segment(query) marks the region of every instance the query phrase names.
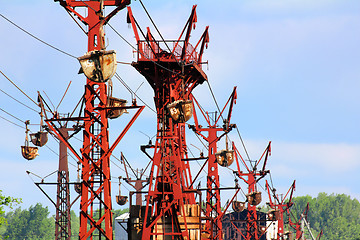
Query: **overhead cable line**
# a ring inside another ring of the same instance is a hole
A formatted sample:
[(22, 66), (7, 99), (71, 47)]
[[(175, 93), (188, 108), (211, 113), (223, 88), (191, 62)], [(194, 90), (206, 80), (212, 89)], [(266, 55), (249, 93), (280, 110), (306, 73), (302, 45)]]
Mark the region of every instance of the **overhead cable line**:
[[(208, 85), (210, 91), (213, 99), (219, 112), (220, 114), (221, 112), (221, 111), (218, 104), (212, 89), (210, 84), (209, 81), (206, 81)], [(222, 115), (220, 115), (222, 119), (223, 121), (224, 119)]]
[(139, 1), (147, 15), (150, 20), (158, 33), (164, 43), (175, 60), (178, 64), (179, 64), (179, 63), (174, 55), (172, 50), (169, 47), (165, 40), (160, 32), (157, 27), (147, 10), (142, 2), (142, 0), (139, 0)]
[(1, 116), (0, 117), (1, 118), (6, 121), (13, 124), (14, 125), (15, 125), (21, 128), (26, 129), (24, 127), (17, 124)]
[(65, 92), (62, 97), (60, 101), (55, 110), (56, 111), (57, 111), (65, 96), (66, 95), (69, 88), (72, 82), (73, 81), (70, 81), (65, 91)]
[(28, 98), (37, 106), (39, 105), (32, 99), (23, 91), (12, 81), (0, 70), (0, 73), (11, 83), (20, 91)]
[(10, 116), (23, 123), (25, 122), (23, 121), (17, 117), (4, 110), (1, 108), (0, 109), (0, 110), (4, 112)]
[(250, 157), (245, 146), (244, 142), (242, 138), (239, 130), (237, 126), (236, 125), (236, 129), (240, 139), (243, 147), (248, 158), (248, 161), (249, 159), (251, 166), (252, 164), (250, 160)]
[(152, 108), (144, 101), (136, 94), (137, 93), (133, 91), (120, 76), (118, 73), (115, 73), (115, 77), (119, 80), (119, 82), (123, 84), (127, 90), (136, 96), (136, 98), (137, 98), (145, 105), (151, 110), (155, 113), (157, 112)]
[(22, 31), (29, 35), (35, 39), (48, 46), (58, 51), (71, 57), (76, 59), (77, 57), (74, 56), (54, 46), (44, 41), (27, 31), (21, 27), (10, 20), (3, 15), (1, 13), (0, 16), (13, 25)]
[(38, 112), (38, 111), (30, 107), (18, 100), (7, 93), (1, 89), (0, 90), (0, 91), (17, 102), (30, 109), (33, 111)]

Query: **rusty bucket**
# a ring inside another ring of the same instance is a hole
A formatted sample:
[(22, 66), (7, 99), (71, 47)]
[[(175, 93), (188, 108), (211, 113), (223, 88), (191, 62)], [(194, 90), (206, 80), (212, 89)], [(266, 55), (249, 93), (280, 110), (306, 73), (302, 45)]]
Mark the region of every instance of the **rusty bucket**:
[(79, 194), (81, 194), (81, 183), (80, 182), (76, 182), (74, 185), (74, 189), (76, 193), (77, 192)]
[(192, 116), (193, 114), (193, 108), (192, 101), (190, 100), (185, 100), (187, 101), (181, 100), (177, 100), (172, 103), (167, 105), (171, 118), (175, 121), (181, 123), (187, 122)]
[(48, 140), (48, 136), (47, 134), (49, 133), (40, 131), (39, 132), (30, 134), (30, 139), (33, 144), (40, 147), (44, 146), (47, 142)]
[(40, 155), (38, 153), (38, 148), (36, 147), (25, 146), (21, 146), (21, 150), (22, 154), (23, 157), (28, 160), (33, 160), (36, 156)]
[(279, 210), (275, 210), (273, 209), (267, 212), (268, 220), (272, 221), (276, 221), (279, 220), (280, 216), (280, 214)]
[(87, 78), (95, 82), (105, 82), (111, 78), (115, 74), (117, 65), (116, 58), (116, 53), (114, 50), (108, 51), (100, 50), (96, 50), (87, 53), (83, 56), (78, 58), (79, 62), (80, 62), (81, 68), (79, 73), (84, 73)]
[(254, 206), (256, 206), (261, 203), (262, 199), (261, 194), (261, 192), (252, 192), (249, 194), (247, 194), (247, 199), (249, 203), (250, 204)]
[(123, 113), (127, 113), (127, 110), (125, 109), (119, 109), (119, 107), (125, 107), (125, 106), (127, 102), (126, 100), (121, 99), (113, 97), (109, 97), (107, 105), (107, 107), (114, 108), (116, 109), (109, 109), (107, 113), (107, 117), (111, 119), (113, 119), (117, 118), (123, 114)]
[(232, 202), (232, 207), (235, 212), (242, 212), (245, 208), (245, 202), (235, 201)]
[(117, 195), (116, 198), (116, 200), (117, 204), (121, 205), (121, 206), (126, 204), (128, 199), (128, 197), (126, 196), (121, 196)]
[(228, 167), (229, 166), (233, 163), (234, 159), (234, 151), (232, 150), (225, 150), (225, 149), (220, 151), (216, 153), (215, 152), (216, 159), (219, 165), (224, 167)]

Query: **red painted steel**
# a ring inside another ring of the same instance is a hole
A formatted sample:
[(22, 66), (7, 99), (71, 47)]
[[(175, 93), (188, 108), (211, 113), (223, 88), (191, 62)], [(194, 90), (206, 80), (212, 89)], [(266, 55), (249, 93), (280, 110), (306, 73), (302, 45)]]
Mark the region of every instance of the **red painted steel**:
[[(67, 152), (67, 148), (65, 144), (61, 141), (59, 141), (59, 162), (57, 183), (57, 194), (56, 211), (55, 234), (55, 239), (64, 240), (70, 240), (71, 238), (70, 200), (69, 178), (68, 163)], [(67, 140), (68, 136), (68, 130), (72, 131), (75, 129), (69, 128), (64, 127), (59, 129), (59, 131)]]
[[(235, 150), (235, 159), (237, 163), (238, 169), (235, 173), (238, 177), (244, 181), (248, 186), (247, 202), (248, 201), (246, 225), (247, 225), (247, 230), (245, 238), (247, 240), (259, 240), (263, 233), (261, 233), (259, 229), (257, 212), (256, 205), (259, 203), (251, 203), (249, 196), (257, 196), (253, 193), (260, 193), (257, 189), (257, 183), (263, 178), (264, 178), (269, 171), (265, 169), (268, 157), (271, 153), (271, 143), (270, 141), (267, 147), (260, 158), (254, 164), (249, 167), (245, 160), (242, 157), (238, 150), (233, 143), (233, 147)], [(242, 162), (246, 168), (246, 172), (240, 171), (239, 161), (239, 157)], [(263, 166), (261, 170), (258, 170), (257, 168), (260, 162), (264, 157), (264, 161)]]
[[(113, 239), (112, 222), (112, 213), (110, 181), (110, 168), (109, 159), (112, 149), (109, 148), (108, 120), (106, 114), (107, 101), (108, 97), (105, 83), (96, 83), (87, 79), (85, 87), (85, 105), (84, 120), (83, 143), (81, 150), (81, 157), (77, 155), (82, 165), (81, 183), (80, 226), (79, 239), (94, 239), (95, 237), (99, 239)], [(104, 33), (103, 26), (119, 11), (129, 4), (131, 0), (104, 0), (96, 1), (54, 0), (59, 2), (70, 14), (74, 14), (78, 19), (88, 27), (88, 51), (99, 50), (104, 50)], [(103, 11), (105, 6), (113, 6), (116, 8), (105, 17)], [(87, 9), (87, 16), (83, 16), (77, 11), (77, 7), (83, 7)], [(60, 133), (60, 138), (74, 153), (74, 150), (64, 137)], [(51, 121), (46, 123), (56, 132), (56, 129)]]
[[(278, 225), (277, 238), (275, 239), (281, 239), (283, 238), (284, 230), (284, 221), (283, 216), (284, 214), (293, 204), (292, 200), (293, 192), (295, 189), (295, 179), (293, 183), (285, 195), (285, 196), (280, 199), (279, 195), (275, 194), (275, 190), (271, 191), (270, 187), (267, 181), (266, 182), (267, 191), (269, 196), (269, 206), (275, 211), (277, 211), (278, 219), (275, 220), (278, 221)], [(289, 192), (290, 194), (288, 201), (285, 201)], [(272, 192), (273, 194), (269, 193)]]
[(289, 218), (289, 225), (294, 229), (296, 233), (295, 238), (295, 240), (302, 240), (304, 236), (304, 232), (302, 227), (302, 223), (301, 223), (303, 218), (307, 219), (307, 217), (309, 209), (309, 204), (308, 202), (305, 208), (299, 218), (296, 222), (293, 222), (291, 218), (290, 209), (287, 209), (287, 211)]
[[(215, 155), (218, 151), (217, 144), (224, 135), (231, 131), (234, 125), (229, 125), (231, 118), (232, 109), (234, 102), (236, 99), (236, 86), (228, 101), (221, 112), (212, 122), (208, 112), (204, 113), (196, 100), (192, 95), (192, 99), (194, 103), (200, 110), (207, 124), (206, 128), (201, 127), (198, 122), (198, 118), (194, 106), (194, 118), (195, 124), (194, 126), (190, 126), (194, 132), (203, 138), (208, 144), (208, 158), (207, 163), (208, 167), (207, 171), (206, 202), (205, 211), (206, 221), (204, 229), (202, 231), (207, 237), (203, 239), (223, 239), (222, 217), (224, 213), (221, 209), (220, 184), (220, 179), (218, 169), (219, 164), (218, 163)], [(227, 118), (223, 118), (223, 114), (225, 109), (230, 102), (229, 111)], [(224, 119), (224, 126), (219, 127), (219, 120)], [(207, 136), (203, 135), (202, 132), (207, 132)], [(218, 133), (222, 133), (219, 137)]]
[[(207, 80), (206, 74), (202, 71), (200, 62), (201, 56), (189, 42), (189, 38), (196, 19), (196, 6), (194, 6), (190, 17), (182, 33), (177, 41), (155, 40), (148, 27), (147, 34), (143, 36), (145, 40), (141, 40), (138, 31), (138, 25), (133, 15), (130, 7), (128, 7), (128, 22), (132, 24), (138, 48), (138, 60), (131, 65), (143, 75), (154, 90), (154, 97), (157, 114), (157, 133), (153, 156), (148, 194), (146, 196), (146, 209), (142, 225), (142, 239), (189, 239), (192, 234), (200, 234), (200, 212), (196, 210), (197, 216), (189, 217), (186, 212), (189, 208), (200, 210), (200, 206), (195, 201), (195, 192), (191, 185), (192, 179), (189, 162), (187, 160), (187, 148), (185, 138), (185, 122), (188, 118), (191, 110), (187, 104), (193, 89)], [(199, 41), (204, 45), (208, 40), (207, 29)], [(186, 29), (185, 40), (180, 40)], [(191, 226), (197, 225), (195, 229)]]

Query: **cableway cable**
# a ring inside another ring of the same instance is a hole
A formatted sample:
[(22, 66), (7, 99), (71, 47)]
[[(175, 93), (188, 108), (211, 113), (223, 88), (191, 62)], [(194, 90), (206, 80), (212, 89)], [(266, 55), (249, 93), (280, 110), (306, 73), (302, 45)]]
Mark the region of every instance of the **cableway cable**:
[(6, 121), (21, 128), (26, 129), (22, 126), (18, 125), (18, 124), (11, 121), (1, 116), (0, 117), (1, 118)]
[(27, 31), (18, 25), (13, 22), (9, 19), (4, 16), (5, 15), (0, 14), (0, 16), (13, 25), (30, 36), (44, 44), (56, 50), (73, 58), (77, 59), (78, 58), (74, 56), (54, 46), (44, 41)]
[[(212, 89), (210, 84), (209, 81), (206, 81), (208, 85), (210, 91), (214, 101), (219, 112), (219, 115), (221, 113), (221, 111), (218, 104)], [(224, 120), (224, 119), (221, 114), (220, 117), (221, 115), (222, 120)]]
[(247, 150), (243, 140), (241, 136), (240, 132), (237, 126), (236, 125), (236, 129), (240, 139), (243, 147), (248, 158), (248, 161), (249, 159), (251, 166), (252, 164), (250, 158), (250, 157)]
[(28, 98), (37, 106), (39, 105), (32, 99), (23, 91), (12, 81), (0, 70), (0, 73), (11, 83), (20, 91)]
[(23, 121), (17, 117), (13, 115), (1, 108), (0, 109), (0, 110), (12, 117), (21, 122), (24, 123), (24, 121)]
[(132, 90), (120, 76), (118, 73), (115, 73), (115, 77), (119, 80), (120, 83), (124, 85), (124, 86), (129, 92), (133, 94), (146, 106), (152, 111), (155, 113), (157, 112), (152, 108), (144, 101)]
[(180, 65), (176, 58), (172, 52), (173, 52), (169, 47), (159, 30), (154, 22), (146, 8), (142, 2), (142, 0), (139, 0), (139, 1), (147, 15), (150, 20), (158, 33), (164, 43), (175, 60), (179, 65)]
[(0, 91), (17, 102), (28, 108), (33, 111), (38, 113), (38, 111), (30, 107), (18, 100), (7, 93), (1, 89), (0, 90)]

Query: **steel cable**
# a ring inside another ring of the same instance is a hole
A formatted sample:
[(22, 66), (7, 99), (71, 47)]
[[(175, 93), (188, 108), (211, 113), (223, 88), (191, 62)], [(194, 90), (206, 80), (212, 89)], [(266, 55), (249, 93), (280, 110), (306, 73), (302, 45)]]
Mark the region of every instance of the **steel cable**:
[(0, 91), (17, 102), (28, 108), (33, 111), (38, 113), (38, 111), (30, 107), (18, 100), (7, 93), (1, 89), (0, 90)]
[(10, 20), (3, 15), (1, 13), (0, 16), (13, 25), (30, 36), (44, 44), (58, 51), (71, 57), (76, 59), (77, 57), (74, 56), (56, 47), (55, 47), (52, 45), (44, 41), (27, 31), (21, 27)]
[(32, 99), (23, 91), (12, 81), (0, 70), (0, 73), (11, 83), (21, 92), (28, 98), (37, 106), (39, 105)]

